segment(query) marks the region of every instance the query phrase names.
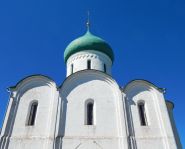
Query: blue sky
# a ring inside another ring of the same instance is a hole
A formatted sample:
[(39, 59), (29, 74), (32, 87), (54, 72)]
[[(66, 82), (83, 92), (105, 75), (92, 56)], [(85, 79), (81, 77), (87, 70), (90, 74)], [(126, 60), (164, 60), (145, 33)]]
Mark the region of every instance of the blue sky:
[(157, 0), (153, 1), (143, 0), (89, 0), (29, 0), (7, 0), (5, 1), (0, 1), (0, 68), (0, 127), (1, 127), (8, 99), (7, 87), (15, 85), (18, 81), (27, 76), (34, 74), (42, 74), (47, 75), (54, 79), (59, 86), (65, 78), (65, 66), (63, 58), (63, 53), (65, 48), (71, 40), (85, 33), (86, 29), (85, 26), (87, 10), (89, 10), (91, 14), (90, 18), (91, 22), (91, 32), (105, 39), (111, 45), (114, 50), (115, 56), (115, 61), (113, 67), (113, 76), (120, 86), (124, 86), (129, 81), (135, 79), (145, 79), (151, 81), (159, 87), (168, 88), (165, 97), (175, 103), (174, 115), (176, 123), (181, 139), (182, 144), (185, 146), (185, 127), (184, 129), (185, 119), (183, 116), (185, 110), (184, 106), (185, 102), (184, 96), (185, 72), (185, 0)]

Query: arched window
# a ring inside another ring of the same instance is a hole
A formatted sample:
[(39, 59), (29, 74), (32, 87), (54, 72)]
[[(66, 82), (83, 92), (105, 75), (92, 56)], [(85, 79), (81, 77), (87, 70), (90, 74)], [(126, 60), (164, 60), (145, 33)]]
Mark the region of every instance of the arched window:
[(87, 125), (93, 125), (93, 103), (88, 103), (87, 106)]
[(71, 74), (73, 74), (73, 64), (71, 64)]
[(29, 126), (33, 126), (35, 124), (35, 120), (37, 111), (38, 103), (37, 101), (36, 101), (32, 103), (30, 107), (28, 118), (27, 125)]
[(91, 60), (88, 60), (87, 63), (87, 69), (91, 69)]
[(145, 108), (145, 103), (143, 102), (139, 102), (138, 105), (138, 109), (140, 118), (140, 122), (141, 126), (146, 126), (147, 124), (147, 120)]
[(106, 64), (104, 64), (104, 71), (106, 74)]
[(85, 125), (94, 125), (94, 101), (91, 99), (90, 99), (86, 101), (85, 106)]

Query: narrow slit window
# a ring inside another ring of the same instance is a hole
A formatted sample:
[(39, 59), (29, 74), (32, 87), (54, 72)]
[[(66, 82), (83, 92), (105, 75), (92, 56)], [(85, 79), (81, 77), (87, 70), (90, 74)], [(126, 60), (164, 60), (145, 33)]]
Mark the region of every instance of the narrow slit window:
[(147, 124), (147, 120), (146, 115), (145, 111), (146, 113), (145, 108), (145, 104), (143, 103), (139, 103), (138, 106), (139, 113), (141, 126), (146, 126)]
[(72, 63), (71, 65), (71, 74), (73, 74), (73, 67), (74, 67)]
[(35, 124), (35, 120), (37, 111), (38, 104), (39, 103), (36, 102), (32, 103), (32, 104), (30, 108), (29, 117), (27, 125), (32, 126)]
[(104, 72), (106, 72), (106, 64), (104, 64)]
[(87, 63), (87, 69), (91, 69), (91, 60), (88, 60)]
[(93, 103), (88, 103), (87, 106), (87, 125), (93, 125)]

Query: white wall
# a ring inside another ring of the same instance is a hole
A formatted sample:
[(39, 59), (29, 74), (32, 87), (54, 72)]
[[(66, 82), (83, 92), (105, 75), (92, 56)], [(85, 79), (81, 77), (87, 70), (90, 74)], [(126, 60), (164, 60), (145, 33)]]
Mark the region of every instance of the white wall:
[[(159, 89), (149, 82), (142, 80), (136, 80), (129, 83), (122, 91), (116, 82), (108, 75), (100, 71), (90, 70), (86, 70), (84, 71), (80, 71), (69, 76), (58, 90), (55, 83), (46, 77), (42, 76), (35, 76), (29, 77), (19, 82), (15, 88), (11, 89), (12, 93), (10, 97), (9, 107), (8, 107), (0, 138), (0, 149), (73, 149), (92, 149), (96, 148), (117, 149), (126, 149), (130, 148), (145, 149), (181, 149), (180, 142), (175, 143), (175, 136), (172, 127), (175, 123), (171, 124), (163, 93)], [(95, 112), (94, 110), (95, 124), (90, 126), (85, 125), (85, 102), (89, 99), (94, 100)], [(34, 100), (38, 100), (38, 107), (36, 119), (36, 124), (33, 126), (26, 126), (26, 121), (28, 114), (29, 105)], [(148, 126), (141, 126), (139, 116), (137, 103), (140, 101), (145, 101)]]
[[(44, 149), (48, 148), (49, 144), (51, 144), (51, 140), (50, 136), (52, 135), (51, 131), (52, 121), (52, 116), (53, 112), (56, 112), (53, 108), (56, 102), (55, 103), (56, 98), (55, 96), (57, 93), (55, 83), (44, 77), (40, 76), (32, 76), (34, 77), (27, 78), (19, 83), (17, 87), (13, 90), (14, 94), (16, 94), (13, 98), (14, 101), (16, 106), (15, 110), (11, 113), (14, 116), (10, 117), (11, 119), (11, 127), (10, 127), (8, 132), (5, 137), (7, 138), (7, 142), (3, 143), (7, 145), (1, 145), (2, 149), (6, 149), (7, 146), (10, 149)], [(37, 101), (38, 103), (37, 113), (36, 116), (35, 123), (32, 127), (27, 125), (27, 120), (29, 116), (29, 109), (30, 105), (33, 101)], [(52, 136), (52, 143), (54, 139), (54, 136)], [(9, 113), (7, 113), (7, 118), (9, 114)], [(5, 125), (9, 125), (7, 124), (5, 123)]]
[(174, 116), (173, 117), (173, 112), (174, 104), (171, 102), (167, 100), (166, 103), (168, 109), (168, 113), (170, 118), (170, 123), (171, 121), (172, 128), (175, 138), (178, 149), (181, 149), (182, 147), (178, 133), (175, 123)]
[[(138, 149), (149, 149), (147, 148), (154, 149), (175, 149), (177, 148), (169, 118), (167, 109), (163, 95), (160, 91), (151, 84), (141, 80), (142, 81), (134, 81), (129, 84), (125, 90), (127, 102), (127, 107), (129, 122), (129, 126), (130, 135), (133, 140), (132, 139), (133, 146), (137, 146)], [(148, 125), (146, 126), (141, 126), (139, 112), (137, 103), (140, 101), (144, 101), (145, 103), (146, 115), (148, 123)]]
[[(93, 70), (89, 70), (85, 72), (80, 72), (69, 77), (64, 84), (61, 89), (61, 94), (62, 100), (66, 106), (65, 115), (61, 116), (60, 121), (63, 121), (65, 126), (65, 130), (59, 130), (58, 135), (62, 136), (62, 145), (63, 149), (71, 149), (75, 148), (86, 149), (102, 148), (111, 149), (123, 149), (128, 147), (126, 140), (126, 129), (124, 125), (123, 106), (121, 90), (120, 90), (118, 85), (108, 76), (103, 73), (94, 71)], [(89, 99), (93, 99), (95, 107), (95, 125), (85, 125), (84, 121), (85, 117), (85, 102)]]
[(87, 61), (90, 60), (91, 60), (91, 69), (99, 70), (104, 72), (104, 63), (106, 66), (106, 73), (110, 75), (111, 75), (111, 71), (112, 63), (111, 59), (105, 54), (104, 53), (92, 50), (88, 50), (80, 52), (74, 54), (70, 56), (66, 63), (67, 65), (66, 70), (67, 68), (67, 72), (66, 76), (69, 76), (71, 73), (71, 66), (73, 63), (73, 73), (78, 71), (87, 69)]

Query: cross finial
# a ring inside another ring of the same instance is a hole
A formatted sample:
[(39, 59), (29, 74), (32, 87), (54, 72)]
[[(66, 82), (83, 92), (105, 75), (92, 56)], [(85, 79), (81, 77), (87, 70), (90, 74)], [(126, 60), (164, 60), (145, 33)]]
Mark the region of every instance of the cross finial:
[(90, 25), (90, 13), (91, 12), (87, 11), (87, 23), (86, 24), (88, 32), (89, 31)]

